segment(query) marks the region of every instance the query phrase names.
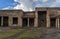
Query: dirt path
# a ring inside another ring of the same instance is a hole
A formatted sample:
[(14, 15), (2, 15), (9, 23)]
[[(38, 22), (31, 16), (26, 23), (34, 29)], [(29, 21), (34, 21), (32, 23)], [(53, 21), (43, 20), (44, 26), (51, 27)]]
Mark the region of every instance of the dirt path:
[(60, 29), (56, 30), (57, 29), (50, 29), (46, 32), (48, 33), (39, 39), (60, 39)]

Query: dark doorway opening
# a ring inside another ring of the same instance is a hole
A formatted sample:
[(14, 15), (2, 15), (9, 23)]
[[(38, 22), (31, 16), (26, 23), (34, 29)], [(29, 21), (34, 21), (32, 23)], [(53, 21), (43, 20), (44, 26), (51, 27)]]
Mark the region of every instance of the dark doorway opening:
[(7, 27), (8, 25), (8, 16), (3, 16), (3, 27)]
[(1, 23), (2, 21), (1, 22), (2, 17), (0, 15), (0, 25), (1, 27)]
[(51, 18), (50, 21), (51, 21), (50, 24), (52, 28), (55, 28), (56, 26), (56, 18)]
[(22, 23), (23, 27), (27, 27), (27, 22), (28, 22), (27, 18), (23, 18), (23, 22)]
[(38, 27), (46, 27), (46, 15), (47, 11), (38, 11)]
[(34, 18), (29, 18), (29, 25), (30, 27), (34, 27)]
[(18, 24), (18, 17), (13, 17), (13, 24)]

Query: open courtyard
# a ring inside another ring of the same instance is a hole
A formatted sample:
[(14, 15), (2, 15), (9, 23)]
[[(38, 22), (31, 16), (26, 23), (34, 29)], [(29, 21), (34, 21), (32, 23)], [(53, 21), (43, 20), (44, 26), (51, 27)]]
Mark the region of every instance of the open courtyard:
[(60, 39), (60, 29), (52, 28), (43, 28), (45, 27), (37, 28), (18, 28), (16, 29), (15, 27), (15, 29), (7, 27), (0, 27), (0, 39)]

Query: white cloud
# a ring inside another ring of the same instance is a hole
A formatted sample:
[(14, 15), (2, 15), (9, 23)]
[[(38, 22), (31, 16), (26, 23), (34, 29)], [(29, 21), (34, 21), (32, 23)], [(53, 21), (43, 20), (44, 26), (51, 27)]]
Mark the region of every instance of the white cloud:
[(13, 0), (16, 1), (20, 1), (18, 0)]
[(14, 9), (23, 9), (25, 11), (32, 11), (33, 9), (33, 1), (31, 0), (32, 1), (28, 0), (14, 0), (17, 2), (22, 3), (14, 7)]
[[(18, 2), (22, 4), (19, 4), (12, 9), (21, 9), (25, 11), (30, 11), (35, 10), (33, 9), (37, 6), (42, 7), (55, 7), (59, 6), (60, 8), (60, 0), (15, 0), (13, 1)], [(4, 8), (7, 9), (8, 8), (8, 9), (12, 6), (8, 7)]]
[(32, 0), (34, 1), (38, 1), (47, 2), (49, 0)]
[(54, 2), (53, 3), (50, 7), (60, 7), (60, 0), (57, 0)]
[(14, 7), (9, 6), (2, 9), (3, 10), (12, 9)]
[(29, 11), (27, 10), (32, 11), (32, 9), (28, 8), (22, 4), (20, 5), (18, 5), (13, 8), (16, 9), (21, 9), (25, 11)]
[[(48, 1), (50, 1), (51, 3), (55, 2), (55, 0), (14, 0), (20, 3), (24, 6), (20, 7), (21, 5), (18, 5), (15, 8), (17, 8), (18, 7), (20, 9), (22, 8), (24, 11), (27, 11), (27, 10), (30, 11), (30, 10), (34, 10), (34, 9), (36, 6), (39, 6), (39, 7), (49, 7), (52, 6), (52, 4), (50, 6), (49, 4)], [(43, 4), (40, 4), (39, 2), (42, 2)], [(39, 3), (39, 4), (38, 4)]]
[(10, 9), (8, 7), (6, 7), (2, 9), (6, 10), (4, 9)]
[(42, 2), (47, 2), (49, 0), (42, 0)]
[(20, 5), (18, 5), (13, 8), (15, 9), (23, 9), (24, 5), (22, 4)]

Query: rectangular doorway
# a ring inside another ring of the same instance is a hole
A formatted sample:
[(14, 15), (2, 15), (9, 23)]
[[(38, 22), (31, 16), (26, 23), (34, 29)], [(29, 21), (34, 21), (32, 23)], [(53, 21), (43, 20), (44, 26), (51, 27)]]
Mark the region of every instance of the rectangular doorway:
[(50, 21), (51, 21), (50, 24), (51, 28), (55, 28), (56, 26), (56, 18), (51, 18)]
[(30, 27), (34, 27), (34, 18), (29, 18), (29, 25)]
[(22, 23), (23, 27), (27, 27), (27, 22), (28, 22), (27, 18), (23, 18), (23, 19)]
[(8, 16), (3, 16), (3, 27), (7, 27), (8, 25)]
[(47, 11), (38, 11), (38, 27), (46, 27), (46, 17)]

